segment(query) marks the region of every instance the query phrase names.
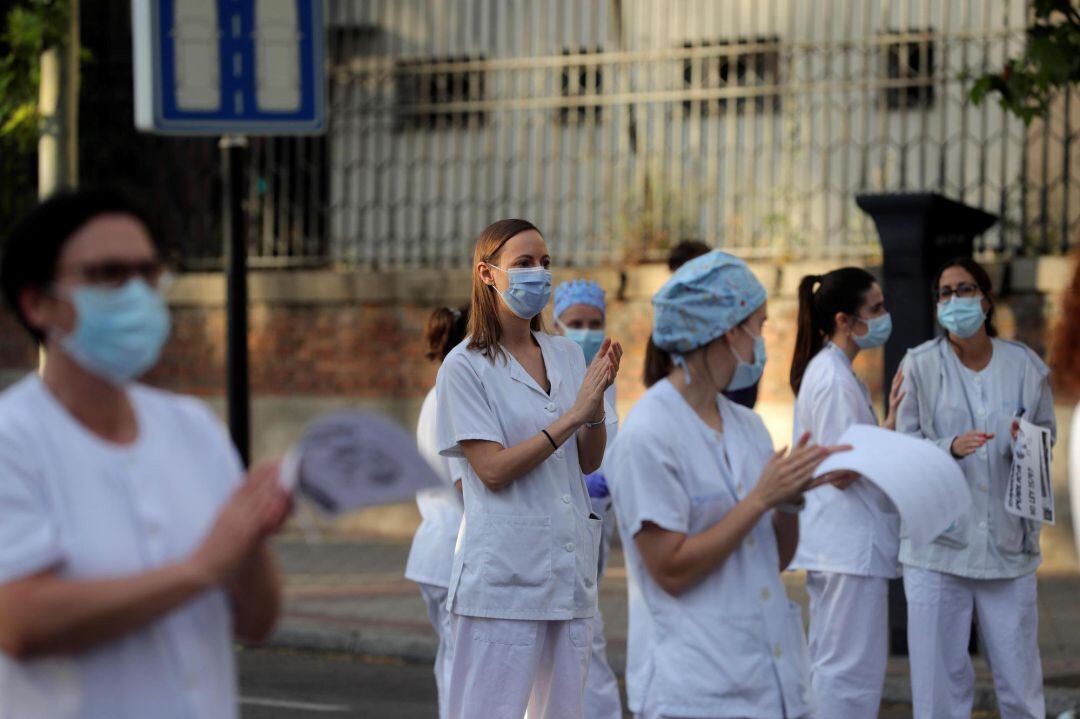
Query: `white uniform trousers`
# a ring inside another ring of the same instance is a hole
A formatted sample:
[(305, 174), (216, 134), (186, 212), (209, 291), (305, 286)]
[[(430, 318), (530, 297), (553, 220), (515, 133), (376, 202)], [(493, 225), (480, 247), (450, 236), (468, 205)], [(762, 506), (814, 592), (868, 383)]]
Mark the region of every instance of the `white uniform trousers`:
[(590, 719), (619, 719), (623, 716), (618, 683), (607, 659), (603, 620), (598, 609), (593, 618), (593, 628), (592, 647), (585, 693), (585, 718)]
[(878, 715), (887, 666), (888, 646), (888, 579), (837, 573), (809, 571), (807, 575), (810, 617), (809, 632), (809, 652), (811, 660), (811, 684), (816, 700), (816, 716), (831, 719), (870, 719)]
[(450, 666), (452, 662), (453, 650), (450, 622), (450, 614), (446, 607), (448, 592), (446, 587), (420, 583), (419, 587), (426, 606), (430, 622), (438, 637), (438, 645), (434, 668), (439, 708), (439, 719), (446, 719), (448, 715), (448, 697)]
[(528, 710), (529, 719), (591, 719), (585, 714), (584, 697), (591, 652), (593, 618), (555, 621), (490, 619), (450, 614), (454, 653), (450, 671), (449, 719), (522, 719)]
[(974, 670), (967, 651), (973, 609), (976, 613), (981, 646), (991, 670), (1002, 719), (1042, 719), (1045, 715), (1041, 662), (1038, 643), (1037, 596), (1035, 573), (1031, 573), (1014, 579), (978, 580), (905, 566), (904, 581), (908, 610), (908, 631), (914, 715), (915, 719), (969, 719), (973, 709)]

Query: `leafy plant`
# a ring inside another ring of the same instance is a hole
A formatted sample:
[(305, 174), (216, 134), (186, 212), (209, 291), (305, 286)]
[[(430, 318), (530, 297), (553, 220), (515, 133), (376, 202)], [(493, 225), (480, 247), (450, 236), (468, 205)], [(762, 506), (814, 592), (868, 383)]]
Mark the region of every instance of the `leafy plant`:
[(10, 139), (19, 149), (24, 149), (36, 142), (39, 132), (38, 94), (41, 76), (40, 57), (45, 50), (63, 46), (68, 31), (69, 13), (69, 0), (23, 0), (7, 12), (0, 35), (0, 138)]
[(1034, 21), (1026, 30), (1027, 41), (1024, 51), (1019, 57), (1009, 60), (1000, 72), (985, 74), (976, 80), (968, 93), (973, 103), (979, 104), (990, 94), (998, 95), (1001, 106), (1029, 123), (1035, 118), (1047, 115), (1052, 101), (1061, 88), (1080, 82), (1080, 10), (1074, 0), (1032, 0)]

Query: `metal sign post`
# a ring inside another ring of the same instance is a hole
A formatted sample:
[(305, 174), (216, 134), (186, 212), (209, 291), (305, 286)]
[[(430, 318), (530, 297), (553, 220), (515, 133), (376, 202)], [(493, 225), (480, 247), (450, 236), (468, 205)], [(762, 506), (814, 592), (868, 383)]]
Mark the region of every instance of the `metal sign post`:
[(247, 141), (245, 136), (225, 136), (220, 142), (225, 193), (222, 211), (226, 266), (227, 296), (227, 325), (226, 372), (228, 418), (231, 435), (245, 466), (250, 463), (250, 403), (248, 327), (247, 305), (248, 301), (247, 280), (247, 220), (244, 204), (245, 186), (245, 160)]

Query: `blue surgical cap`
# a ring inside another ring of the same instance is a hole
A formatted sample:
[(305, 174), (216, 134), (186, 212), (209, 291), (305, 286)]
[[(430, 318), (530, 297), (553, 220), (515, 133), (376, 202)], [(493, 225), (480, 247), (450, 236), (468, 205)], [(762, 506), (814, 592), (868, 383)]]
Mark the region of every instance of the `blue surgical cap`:
[(571, 306), (581, 304), (592, 306), (597, 308), (606, 315), (605, 296), (604, 290), (595, 282), (588, 280), (574, 280), (562, 283), (556, 288), (554, 295), (554, 315), (557, 319)]
[(652, 339), (657, 348), (676, 354), (686, 353), (705, 345), (737, 326), (765, 302), (767, 295), (765, 289), (742, 260), (724, 252), (712, 251), (688, 262), (678, 269), (653, 297), (654, 317)]

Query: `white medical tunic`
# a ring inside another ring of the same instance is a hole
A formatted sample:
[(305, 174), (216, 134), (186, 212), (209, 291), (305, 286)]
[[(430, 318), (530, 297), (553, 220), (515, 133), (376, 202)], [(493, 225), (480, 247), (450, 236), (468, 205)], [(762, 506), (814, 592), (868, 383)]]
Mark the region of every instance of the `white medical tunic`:
[[(859, 479), (845, 490), (826, 485), (806, 494), (806, 507), (800, 516), (800, 536), (798, 550), (790, 568), (884, 578), (898, 577), (899, 516), (893, 504), (879, 488), (865, 479)], [(830, 342), (813, 357), (807, 366), (796, 402), (794, 436), (796, 442), (805, 432), (810, 432), (813, 443), (824, 445), (835, 444), (843, 432), (853, 424), (878, 425), (868, 390), (853, 372), (851, 362), (841, 349)]]
[[(632, 539), (647, 522), (673, 532), (695, 535), (713, 526), (752, 490), (773, 452), (771, 438), (758, 415), (718, 395), (717, 400), (724, 427), (722, 435), (706, 425), (666, 379), (646, 391), (622, 425), (610, 459), (612, 491), (627, 560), (630, 599), (639, 593), (644, 602), (630, 602), (631, 635), (628, 650), (628, 691), (633, 706), (643, 701), (664, 716), (766, 718), (801, 717), (811, 713), (807, 652), (799, 608), (789, 600), (780, 576), (778, 551), (771, 514), (766, 514), (719, 569), (677, 597), (667, 593), (650, 576)], [(644, 633), (633, 632), (643, 610), (648, 612)]]
[[(124, 447), (100, 440), (72, 417), (36, 375), (30, 375), (0, 395), (0, 583), (12, 582), (51, 568), (68, 580), (106, 579), (140, 574), (184, 559), (196, 549), (243, 475), (241, 463), (218, 419), (202, 402), (137, 385), (128, 390), (138, 423), (137, 441)], [(224, 590), (204, 593), (143, 628), (83, 652), (22, 661), (0, 654), (0, 716), (4, 719), (116, 719), (233, 717), (237, 716), (231, 606)]]
[(455, 545), (464, 509), (462, 495), (453, 484), (462, 477), (464, 461), (440, 456), (437, 449), (436, 416), (436, 393), (433, 387), (423, 401), (417, 424), (417, 444), (420, 452), (443, 482), (445, 486), (423, 490), (418, 493), (416, 499), (422, 520), (414, 536), (406, 566), (405, 577), (414, 582), (445, 588), (449, 586)]
[(973, 579), (1005, 579), (1019, 577), (1034, 571), (1041, 561), (1038, 524), (1006, 512), (1004, 502), (1012, 459), (1011, 423), (1020, 408), (1031, 423), (1056, 430), (1052, 398), (1045, 365), (1024, 345), (994, 338), (990, 363), (978, 373), (965, 367), (945, 340), (932, 340), (910, 351), (904, 363), (906, 395), (898, 410), (898, 431), (930, 439), (947, 452), (955, 437), (977, 429), (996, 436), (972, 454), (957, 461), (967, 481), (972, 500), (971, 507), (934, 541), (916, 550), (905, 537), (901, 542), (900, 560), (904, 564)]
[[(469, 465), (463, 476), (465, 513), (452, 572), (448, 604), (452, 612), (467, 616), (504, 619), (559, 620), (593, 617), (597, 606), (597, 564), (603, 523), (592, 511), (580, 467), (576, 441), (573, 436), (536, 468), (498, 492), (489, 491)], [(467, 347), (467, 340), (450, 352), (440, 369), (436, 383), (439, 450), (444, 456), (463, 457), (460, 441), (486, 440), (509, 448), (537, 435), (572, 407), (585, 375), (584, 356), (579, 346), (569, 339), (537, 332), (533, 334), (542, 352), (551, 391), (545, 392), (511, 354), (493, 361)]]

